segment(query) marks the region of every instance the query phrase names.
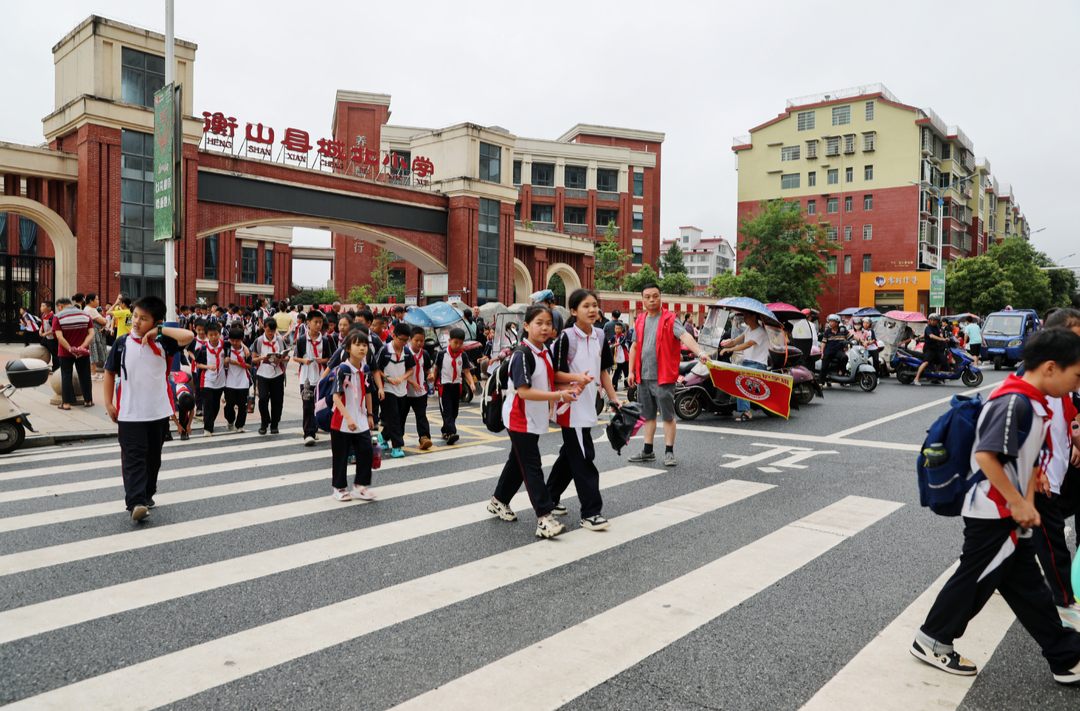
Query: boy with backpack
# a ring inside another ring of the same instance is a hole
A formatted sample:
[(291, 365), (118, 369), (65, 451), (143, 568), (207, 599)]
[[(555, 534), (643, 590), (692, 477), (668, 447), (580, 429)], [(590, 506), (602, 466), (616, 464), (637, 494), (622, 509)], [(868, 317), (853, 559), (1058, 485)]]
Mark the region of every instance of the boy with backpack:
[(243, 328), (235, 327), (229, 331), (229, 348), (226, 354), (225, 408), (224, 412), (228, 429), (243, 433), (246, 422), (248, 397), (250, 392), (251, 380), (250, 366), (251, 362), (250, 350), (243, 344), (244, 334)]
[(420, 326), (411, 327), (403, 321), (399, 321), (394, 327), (403, 326), (410, 329), (409, 352), (413, 357), (415, 364), (413, 372), (407, 381), (407, 392), (400, 414), (401, 430), (403, 434), (406, 420), (410, 409), (414, 414), (419, 442), (419, 449), (423, 451), (431, 448), (430, 427), (426, 412), (428, 399), (428, 382), (431, 378), (431, 361), (424, 347), (427, 332)]
[(1023, 349), (1025, 372), (1022, 378), (1012, 373), (981, 408), (970, 458), (973, 486), (964, 490), (961, 510), (965, 525), (963, 550), (959, 566), (939, 594), (909, 650), (913, 656), (947, 673), (972, 677), (978, 668), (953, 650), (953, 640), (963, 635), (969, 622), (997, 589), (1025, 628), (1040, 646), (1058, 684), (1080, 685), (1080, 633), (1063, 626), (1037, 564), (1031, 529), (1040, 526), (1040, 517), (1032, 501), (1040, 478), (1045, 477), (1045, 457), (1041, 456), (1049, 434), (1050, 417), (1047, 398), (1065, 396), (1080, 387), (1080, 336), (1065, 329), (1047, 329), (1036, 334)]
[(330, 358), (332, 347), (330, 341), (323, 333), (323, 316), (321, 312), (315, 311), (308, 316), (306, 323), (308, 329), (297, 338), (292, 360), (299, 364), (300, 389), (303, 409), (303, 442), (305, 446), (313, 446), (317, 438), (317, 425), (315, 415), (316, 390), (322, 370)]
[(226, 384), (226, 364), (225, 345), (221, 338), (221, 324), (213, 320), (206, 328), (207, 344), (195, 351), (195, 368), (198, 372), (199, 388), (202, 398), (204, 437), (212, 437), (214, 430), (214, 424), (219, 411), (222, 397)]
[(377, 355), (374, 371), (374, 381), (381, 405), (383, 425), (383, 439), (390, 442), (392, 459), (404, 457), (403, 425), (404, 419), (401, 413), (404, 408), (407, 394), (407, 382), (416, 367), (416, 362), (408, 348), (408, 342), (411, 337), (411, 328), (406, 324), (400, 324), (393, 330), (393, 336)]
[(277, 322), (271, 318), (266, 318), (263, 322), (263, 334), (257, 338), (252, 349), (253, 355), (252, 361), (257, 365), (256, 378), (261, 423), (258, 431), (259, 435), (266, 435), (268, 426), (271, 434), (278, 434), (283, 405), (285, 377), (285, 364), (287, 359), (284, 342), (277, 332)]
[[(369, 346), (368, 335), (357, 330), (349, 332), (344, 341), (343, 346), (348, 354), (343, 363), (334, 370), (331, 394), (333, 405), (330, 427), (332, 455), (332, 485), (334, 489), (333, 498), (338, 501), (348, 501), (354, 499), (370, 501), (376, 496), (370, 491), (373, 451), (369, 430), (374, 425), (370, 412), (372, 397), (367, 389), (364, 368)], [(352, 492), (347, 489), (347, 469), (351, 459), (357, 465)]]
[(463, 385), (475, 389), (475, 382), (471, 372), (472, 364), (464, 350), (465, 332), (460, 328), (450, 329), (448, 348), (437, 353), (434, 362), (434, 375), (439, 395), (440, 412), (443, 420), (442, 435), (448, 445), (454, 445), (459, 439), (456, 427), (456, 422)]

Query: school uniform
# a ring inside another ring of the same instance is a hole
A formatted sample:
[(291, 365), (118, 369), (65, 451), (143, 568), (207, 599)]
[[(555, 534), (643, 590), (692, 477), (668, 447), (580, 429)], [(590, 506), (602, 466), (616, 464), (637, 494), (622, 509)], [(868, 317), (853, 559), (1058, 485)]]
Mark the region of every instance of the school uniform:
[(614, 355), (614, 360), (615, 366), (613, 376), (613, 388), (617, 390), (621, 378), (626, 378), (628, 374), (629, 360), (629, 337), (625, 334), (613, 338), (609, 343)]
[(357, 430), (351, 430), (336, 404), (331, 417), (332, 485), (335, 489), (347, 489), (347, 471), (350, 455), (355, 455), (355, 486), (370, 486), (372, 478), (372, 444), (368, 426), (366, 374), (347, 361), (335, 369), (333, 392), (341, 395), (345, 407), (357, 426)]
[(435, 358), (435, 373), (439, 396), (440, 411), (443, 421), (441, 431), (444, 436), (457, 434), (456, 422), (459, 412), (459, 407), (461, 395), (465, 386), (465, 373), (472, 368), (472, 364), (464, 349), (456, 354), (448, 350), (440, 350)]
[(203, 416), (204, 430), (213, 434), (215, 421), (219, 412), (222, 398), (226, 384), (226, 372), (225, 365), (227, 358), (225, 353), (226, 343), (219, 339), (216, 347), (207, 342), (205, 346), (196, 350), (195, 363), (199, 365), (211, 366), (210, 369), (198, 369), (199, 390), (202, 398), (201, 405)]
[(333, 351), (331, 342), (329, 338), (320, 334), (316, 339), (310, 338), (310, 332), (306, 331), (296, 339), (294, 356), (300, 358), (310, 358), (314, 361), (309, 364), (300, 364), (298, 372), (299, 384), (303, 409), (303, 434), (304, 438), (316, 436), (318, 428), (315, 415), (316, 392), (323, 366), (313, 360), (327, 358)]
[(226, 421), (239, 430), (246, 425), (247, 405), (252, 380), (250, 370), (251, 357), (248, 349), (242, 345), (239, 350), (232, 348), (231, 344), (227, 344), (226, 355), (226, 374), (224, 394), (225, 404), (224, 413)]
[(121, 449), (126, 508), (130, 511), (137, 506), (146, 505), (156, 492), (162, 447), (173, 411), (171, 391), (167, 378), (170, 360), (180, 349), (175, 339), (165, 337), (155, 340), (156, 331), (141, 340), (128, 333), (118, 338), (108, 356), (105, 369), (117, 375), (118, 441)]
[[(203, 412), (203, 406), (202, 391), (198, 374), (193, 371), (192, 386), (196, 402), (196, 415), (201, 416)], [(193, 363), (198, 351), (208, 345), (208, 338), (196, 336), (188, 345), (187, 348), (190, 353), (190, 357)]]
[(410, 409), (414, 415), (418, 438), (430, 438), (430, 427), (428, 418), (426, 413), (428, 400), (427, 380), (426, 376), (431, 363), (422, 347), (418, 354), (412, 351), (411, 347), (407, 345), (405, 350), (412, 355), (415, 366), (413, 374), (406, 382), (406, 395), (399, 414), (402, 435), (404, 434), (406, 422)]
[(390, 384), (387, 379), (401, 377), (409, 370), (415, 368), (416, 363), (407, 345), (398, 356), (391, 344), (382, 349), (376, 357), (375, 370), (382, 372), (384, 397), (381, 403), (384, 440), (389, 441), (395, 450), (403, 447), (403, 418), (401, 413), (404, 408), (407, 395), (407, 384), (403, 382), (397, 385)]
[[(189, 351), (179, 348), (177, 353), (172, 356), (169, 380), (172, 397), (173, 410), (181, 427), (187, 431), (194, 416), (194, 410), (196, 406), (194, 385), (192, 376), (193, 356), (189, 355)], [(180, 409), (178, 398), (182, 390), (191, 394), (191, 407), (186, 409)], [(183, 373), (183, 383), (177, 383), (177, 375)], [(165, 424), (168, 432), (168, 423)]]
[[(1036, 561), (1032, 530), (1023, 531), (1014, 522), (1004, 497), (984, 478), (966, 495), (962, 510), (965, 525), (963, 549), (959, 567), (940, 592), (916, 638), (916, 642), (936, 654), (951, 654), (953, 640), (963, 635), (969, 622), (983, 607), (995, 590), (999, 591), (1020, 622), (1040, 646), (1054, 674), (1065, 674), (1080, 662), (1080, 633), (1062, 626), (1058, 613)], [(980, 469), (974, 454), (980, 451), (996, 453), (1011, 483), (1024, 495), (1033, 484), (1032, 472), (1047, 441), (1050, 419), (1047, 400), (1042, 393), (1015, 375), (1010, 375), (985, 404), (980, 415), (971, 460), (972, 472)], [(1025, 423), (1030, 423), (1030, 431), (1024, 432)]]
[(1035, 504), (1041, 518), (1041, 526), (1034, 530), (1034, 541), (1036, 552), (1048, 583), (1055, 605), (1059, 607), (1067, 607), (1075, 602), (1074, 592), (1071, 582), (1072, 557), (1066, 542), (1065, 529), (1065, 520), (1077, 510), (1067, 499), (1071, 487), (1080, 486), (1075, 474), (1072, 481), (1066, 481), (1070, 468), (1070, 456), (1072, 447), (1071, 424), (1078, 414), (1072, 395), (1062, 398), (1047, 398), (1051, 414), (1049, 437), (1051, 448), (1045, 467), (1051, 491), (1049, 497), (1038, 492), (1035, 496)]
[[(258, 405), (261, 418), (261, 429), (277, 430), (281, 418), (284, 394), (285, 376), (285, 363), (275, 358), (270, 358), (259, 363), (256, 370), (256, 381), (259, 401)], [(256, 338), (253, 348), (254, 355), (259, 356), (284, 352), (285, 348), (283, 340), (276, 334), (269, 340), (264, 334)]]
[(40, 323), (37, 318), (33, 314), (26, 312), (20, 318), (20, 322), (24, 337), (24, 345), (27, 346), (31, 345), (39, 340)]
[(561, 332), (552, 347), (555, 372), (582, 374), (588, 372), (595, 379), (584, 386), (576, 401), (555, 404), (554, 419), (562, 430), (563, 445), (550, 473), (547, 485), (552, 502), (557, 505), (571, 480), (575, 482), (581, 507), (582, 519), (601, 514), (602, 500), (599, 489), (599, 473), (594, 463), (595, 451), (590, 430), (599, 424), (595, 407), (599, 381), (599, 374), (613, 365), (613, 359), (609, 345), (602, 337), (603, 332), (595, 326), (587, 336), (576, 324)]
[[(548, 431), (549, 415), (549, 403), (545, 401), (524, 400), (516, 392), (503, 403), (503, 419), (512, 443), (509, 459), (502, 472), (494, 493), (494, 498), (506, 506), (524, 483), (537, 518), (548, 516), (554, 507), (544, 477), (538, 444), (540, 436)], [(509, 377), (517, 388), (524, 386), (550, 392), (554, 381), (554, 370), (547, 348), (537, 346), (525, 339), (524, 343), (531, 353), (536, 364), (530, 377), (525, 362), (525, 353), (513, 352), (508, 367)]]

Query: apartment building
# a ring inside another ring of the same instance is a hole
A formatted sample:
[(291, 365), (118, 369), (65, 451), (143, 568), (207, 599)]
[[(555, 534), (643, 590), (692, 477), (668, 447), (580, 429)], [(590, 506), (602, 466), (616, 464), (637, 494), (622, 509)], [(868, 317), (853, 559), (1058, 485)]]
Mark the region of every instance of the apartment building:
[[(715, 276), (735, 268), (735, 254), (729, 242), (725, 238), (717, 237), (709, 239), (703, 238), (703, 230), (693, 226), (679, 227), (680, 233), (677, 241), (683, 253), (683, 262), (687, 270), (687, 275), (694, 284), (696, 295), (704, 295), (708, 285)], [(666, 252), (671, 245), (671, 241), (661, 242), (661, 252)]]

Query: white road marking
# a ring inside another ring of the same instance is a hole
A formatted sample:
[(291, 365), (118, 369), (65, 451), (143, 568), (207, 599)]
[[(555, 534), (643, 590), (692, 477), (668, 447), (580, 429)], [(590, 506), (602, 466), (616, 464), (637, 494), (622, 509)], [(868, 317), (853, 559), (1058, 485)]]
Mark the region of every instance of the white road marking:
[[(126, 711), (131, 708), (133, 687), (139, 689), (138, 702), (144, 708), (156, 708), (307, 655), (523, 580), (535, 579), (546, 572), (684, 522), (775, 487), (764, 484), (731, 480), (612, 519), (612, 527), (600, 533), (579, 529), (549, 541), (541, 541), (363, 595), (145, 661), (13, 703), (9, 709), (56, 709), (64, 711), (73, 708), (116, 709)], [(790, 546), (804, 547), (797, 539)]]
[[(386, 546), (490, 519), (485, 500), (479, 502), (243, 556), (38, 603), (0, 613), (0, 644), (146, 606)], [(606, 489), (661, 474), (661, 470), (629, 466), (601, 473), (601, 489)], [(531, 506), (526, 492), (522, 491), (511, 501), (510, 508), (528, 510)], [(499, 475), (502, 464), (481, 468), (491, 477)], [(577, 494), (572, 483), (562, 498), (564, 502)], [(550, 455), (543, 457), (544, 467), (552, 464), (557, 457)]]
[(850, 496), (676, 579), (550, 637), (394, 707), (401, 710), (442, 709), (553, 711), (704, 625), (822, 555), (855, 534), (902, 507), (901, 503)]
[[(928, 409), (950, 403), (954, 393), (947, 397), (933, 401), (874, 420), (859, 425), (833, 434), (824, 439), (830, 441), (835, 441), (861, 431)], [(974, 389), (968, 388), (961, 394), (969, 394), (999, 387), (1000, 383), (992, 383)]]
[[(913, 709), (957, 709), (977, 678), (947, 674), (911, 656), (909, 648), (938, 594), (959, 564), (954, 564), (891, 623), (873, 639), (815, 694), (803, 708), (807, 711), (831, 711), (835, 709), (873, 709), (877, 711), (909, 711)], [(1001, 595), (993, 595), (981, 612), (969, 624), (964, 636), (955, 642), (956, 650), (981, 668), (990, 658), (1015, 619)]]
[(758, 467), (759, 471), (767, 473), (780, 473), (782, 470), (769, 466), (764, 466), (762, 467)]
[[(792, 441), (806, 444), (847, 445), (869, 448), (890, 449), (906, 451), (921, 451), (921, 446), (917, 444), (884, 442), (878, 441), (842, 439), (836, 439), (832, 436), (819, 436), (780, 432), (757, 431), (750, 429), (737, 429), (719, 426), (691, 425), (680, 422), (677, 427), (682, 430), (753, 437), (759, 439), (774, 439)], [(642, 438), (641, 434), (633, 439)]]
[(802, 452), (809, 451), (805, 448), (780, 445), (776, 445), (753, 443), (752, 446), (763, 447), (769, 448), (767, 451), (752, 455), (742, 455), (724, 454), (723, 457), (732, 458), (734, 461), (729, 462), (719, 465), (724, 468), (736, 468), (759, 462), (779, 454), (790, 452)]
[[(325, 496), (262, 508), (243, 510), (233, 513), (144, 529), (132, 527), (124, 533), (84, 540), (0, 556), (0, 576), (166, 543), (297, 517), (341, 509), (343, 504), (332, 499), (329, 494)], [(481, 480), (490, 476), (485, 470), (472, 469), (466, 471), (426, 478), (373, 488), (381, 499), (433, 490)], [(474, 455), (486, 451), (499, 451), (499, 448), (478, 446), (442, 452), (432, 455), (384, 462), (383, 470)], [(322, 475), (328, 481), (330, 473), (323, 468)]]
[(838, 452), (834, 450), (822, 450), (818, 451), (810, 451), (798, 453), (779, 461), (772, 462), (772, 466), (804, 469), (808, 466), (799, 463), (813, 456), (825, 454), (837, 454)]

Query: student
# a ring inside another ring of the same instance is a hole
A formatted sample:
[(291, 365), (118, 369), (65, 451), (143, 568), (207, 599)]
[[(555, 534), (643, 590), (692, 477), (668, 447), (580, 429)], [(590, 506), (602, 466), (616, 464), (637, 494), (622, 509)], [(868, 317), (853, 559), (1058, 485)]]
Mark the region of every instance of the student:
[[(118, 438), (122, 455), (122, 474), (125, 490), (126, 507), (134, 521), (144, 520), (153, 506), (164, 438), (173, 410), (166, 379), (171, 357), (192, 340), (192, 334), (183, 329), (162, 326), (167, 311), (163, 300), (154, 296), (146, 296), (134, 302), (131, 333), (117, 339), (108, 357), (105, 367), (104, 391), (107, 411), (111, 419), (118, 424)], [(118, 377), (120, 388), (115, 388)]]
[[(567, 529), (551, 515), (554, 507), (544, 480), (538, 439), (548, 431), (550, 402), (572, 402), (580, 391), (580, 383), (572, 384), (571, 389), (553, 391), (554, 370), (545, 344), (552, 332), (552, 312), (545, 306), (536, 305), (528, 308), (525, 314), (523, 347), (529, 352), (516, 351), (510, 356), (509, 375), (516, 392), (503, 403), (503, 419), (512, 443), (510, 456), (502, 472), (493, 496), (487, 505), (487, 511), (506, 521), (518, 519), (508, 504), (524, 482), (537, 517), (536, 537), (553, 538)], [(534, 366), (531, 373), (525, 359), (530, 356)]]
[[(365, 363), (369, 348), (367, 336), (358, 330), (349, 332), (344, 342), (349, 356), (334, 372), (334, 383), (333, 396), (334, 409), (331, 420), (332, 475), (333, 499), (340, 501), (356, 499), (370, 501), (376, 497), (370, 490), (373, 452), (369, 431), (374, 424), (370, 414), (371, 394), (366, 388)], [(347, 469), (351, 456), (355, 459), (356, 468), (352, 492), (347, 489)]]
[(251, 375), (250, 371), (251, 359), (250, 351), (243, 343), (244, 333), (242, 328), (233, 328), (229, 333), (229, 347), (227, 351), (225, 391), (225, 416), (229, 430), (235, 429), (237, 433), (243, 433), (246, 422), (248, 398), (251, 384)]
[(1033, 501), (1038, 481), (1041, 450), (1048, 445), (1050, 418), (1047, 397), (1063, 397), (1080, 388), (1080, 336), (1065, 329), (1046, 329), (1035, 334), (1023, 349), (1025, 371), (1022, 377), (1011, 374), (982, 407), (970, 466), (986, 476), (965, 497), (962, 512), (965, 525), (963, 549), (959, 567), (942, 589), (910, 648), (911, 655), (948, 673), (969, 676), (977, 674), (977, 667), (953, 650), (953, 641), (965, 633), (968, 622), (978, 613), (997, 589), (1025, 629), (1039, 644), (1057, 683), (1080, 684), (1080, 633), (1063, 626), (1035, 559), (1032, 530), (1042, 523)]
[(407, 382), (415, 369), (416, 363), (407, 346), (411, 333), (410, 327), (404, 324), (395, 327), (392, 340), (377, 354), (374, 372), (374, 380), (382, 410), (383, 430), (383, 440), (391, 442), (391, 458), (403, 458), (403, 419), (400, 413), (404, 407), (407, 394)]
[(40, 321), (24, 307), (20, 306), (19, 309), (20, 314), (19, 329), (23, 334), (24, 346), (29, 346), (35, 343), (39, 342)]
[(443, 421), (442, 435), (448, 445), (454, 445), (459, 439), (456, 427), (463, 382), (469, 387), (475, 388), (475, 384), (471, 371), (472, 364), (464, 350), (465, 331), (460, 328), (454, 328), (449, 331), (449, 340), (448, 349), (438, 351), (434, 361), (434, 373), (438, 387), (440, 410)]
[(330, 341), (322, 332), (323, 320), (321, 312), (312, 312), (306, 320), (307, 331), (298, 335), (292, 360), (300, 365), (298, 373), (303, 411), (303, 437), (305, 446), (313, 446), (317, 439), (318, 428), (315, 415), (316, 390), (322, 370), (329, 360), (332, 350)]
[(431, 448), (430, 427), (426, 412), (428, 400), (428, 383), (431, 379), (431, 361), (424, 349), (426, 334), (422, 326), (411, 327), (402, 320), (394, 326), (395, 330), (402, 325), (411, 332), (407, 350), (412, 356), (415, 364), (412, 374), (406, 382), (406, 396), (400, 412), (401, 432), (404, 433), (406, 420), (410, 409), (414, 415), (419, 441), (419, 449), (423, 451)]
[[(194, 320), (194, 338), (188, 349), (192, 352), (192, 358), (200, 349), (205, 347), (208, 342), (206, 333), (208, 322), (205, 318), (199, 317)], [(203, 404), (200, 383), (200, 379), (192, 377), (192, 385), (196, 401), (196, 408), (195, 417), (199, 418), (203, 417)], [(203, 308), (197, 306), (197, 310)]]
[(285, 365), (286, 359), (284, 342), (276, 332), (277, 324), (274, 319), (266, 318), (263, 322), (263, 335), (256, 339), (252, 350), (253, 354), (252, 362), (257, 366), (256, 377), (261, 423), (258, 433), (265, 436), (268, 426), (271, 434), (277, 435), (282, 412), (285, 380)]
[(613, 379), (613, 386), (617, 391), (620, 378), (626, 378), (628, 373), (629, 363), (629, 350), (628, 337), (625, 333), (625, 325), (620, 322), (614, 322), (613, 333), (612, 339), (609, 342), (614, 352), (614, 357), (615, 365)]
[[(109, 310), (109, 314), (114, 318), (117, 338), (130, 332), (131, 327), (132, 307), (132, 299), (124, 294), (120, 294), (112, 306)], [(190, 312), (190, 307), (183, 307), (183, 310)], [(182, 323), (180, 327), (185, 327)]]
[(556, 383), (575, 383), (581, 387), (580, 397), (573, 402), (555, 407), (555, 419), (562, 431), (563, 444), (558, 458), (552, 467), (547, 486), (555, 515), (567, 515), (567, 509), (559, 502), (572, 478), (575, 484), (581, 506), (581, 526), (590, 530), (601, 530), (609, 527), (611, 523), (601, 515), (602, 499), (599, 489), (599, 473), (594, 463), (595, 451), (591, 432), (598, 424), (596, 409), (597, 388), (596, 373), (613, 406), (618, 407), (619, 401), (609, 371), (615, 361), (602, 330), (594, 326), (600, 315), (598, 294), (593, 290), (577, 289), (569, 297), (568, 304), (572, 317), (556, 339), (552, 347)]
[(221, 338), (221, 324), (214, 320), (206, 326), (207, 343), (204, 347), (196, 349), (195, 360), (195, 367), (198, 372), (199, 388), (202, 398), (204, 437), (213, 436), (215, 421), (219, 411), (226, 382), (226, 364), (225, 345)]
[(41, 317), (41, 344), (45, 346), (49, 352), (51, 357), (51, 371), (54, 372), (59, 368), (58, 347), (58, 342), (54, 331), (52, 325), (54, 314), (54, 301), (42, 301), (39, 310)]

